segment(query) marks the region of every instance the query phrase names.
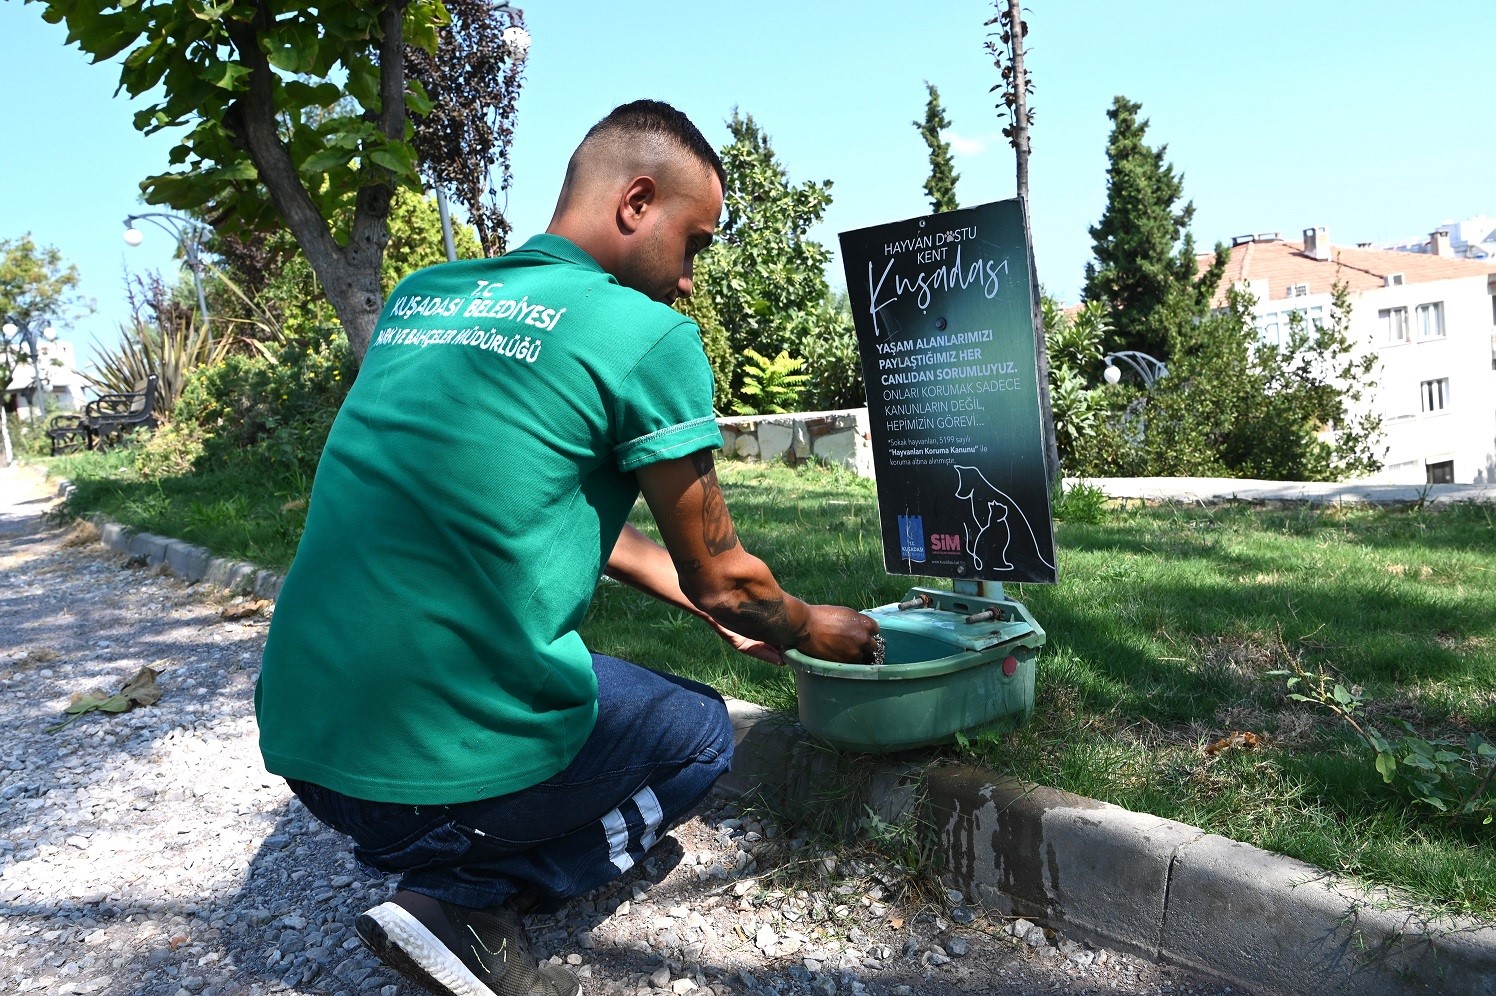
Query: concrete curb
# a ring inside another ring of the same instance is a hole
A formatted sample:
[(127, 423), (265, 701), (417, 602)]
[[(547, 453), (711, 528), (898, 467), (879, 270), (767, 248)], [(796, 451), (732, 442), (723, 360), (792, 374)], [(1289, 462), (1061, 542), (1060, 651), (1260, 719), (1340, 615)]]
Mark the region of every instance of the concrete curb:
[(1496, 996), (1496, 928), (1473, 922), (1427, 922), (1414, 912), (1396, 909), (1384, 895), (1358, 888), (1315, 867), (1173, 821), (997, 776), (984, 769), (915, 763), (907, 755), (882, 758), (840, 753), (813, 741), (794, 721), (746, 702), (728, 701), (739, 743), (732, 769), (720, 784), (731, 792), (756, 795), (792, 817), (844, 824), (872, 812), (886, 823), (920, 826), (943, 881), (994, 913), (1021, 916), (1060, 928), (1068, 935), (1189, 968), (1266, 994), (1353, 993), (1359, 996), (1452, 993)]
[[(167, 537), (136, 531), (99, 514), (85, 517), (98, 529), (101, 543), (112, 550), (143, 558), (150, 566), (164, 566), (187, 581), (206, 582), (238, 594), (273, 600), (278, 596), (282, 582), (281, 575), (260, 568), (252, 563), (214, 556), (207, 548)], [(57, 494), (65, 501), (71, 494), (75, 486), (65, 479), (59, 479)]]
[[(731, 769), (718, 784), (729, 793), (756, 796), (793, 819), (850, 833), (870, 815), (893, 827), (915, 826), (944, 882), (995, 914), (1021, 916), (1059, 928), (1070, 936), (1186, 967), (1266, 994), (1353, 993), (1359, 996), (1446, 994), (1496, 996), (1496, 928), (1471, 921), (1432, 922), (1316, 867), (1166, 819), (999, 776), (981, 768), (932, 765), (913, 752), (879, 757), (837, 751), (812, 739), (794, 719), (742, 700), (727, 699), (738, 744)], [(273, 600), (280, 592), (281, 576), (248, 563), (214, 557), (205, 548), (133, 530), (96, 515), (101, 542), (183, 576)]]

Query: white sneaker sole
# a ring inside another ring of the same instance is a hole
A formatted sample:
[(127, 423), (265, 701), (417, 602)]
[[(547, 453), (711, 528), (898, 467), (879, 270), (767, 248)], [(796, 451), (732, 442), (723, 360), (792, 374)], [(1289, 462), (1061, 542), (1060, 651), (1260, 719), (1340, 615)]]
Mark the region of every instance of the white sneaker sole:
[(386, 902), (359, 916), (354, 926), (362, 941), (385, 963), (410, 980), (438, 994), (453, 996), (494, 996), (493, 991), (482, 983), (462, 962), (459, 957), (438, 940), (421, 922), (399, 905)]

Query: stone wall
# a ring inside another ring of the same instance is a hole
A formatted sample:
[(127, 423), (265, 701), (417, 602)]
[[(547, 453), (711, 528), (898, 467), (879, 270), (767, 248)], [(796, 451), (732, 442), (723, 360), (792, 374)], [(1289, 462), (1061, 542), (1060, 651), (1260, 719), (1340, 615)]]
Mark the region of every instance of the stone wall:
[(779, 460), (792, 465), (812, 459), (839, 466), (871, 479), (874, 475), (867, 408), (851, 410), (771, 415), (729, 417), (718, 420), (724, 439), (723, 451), (726, 456), (749, 460)]

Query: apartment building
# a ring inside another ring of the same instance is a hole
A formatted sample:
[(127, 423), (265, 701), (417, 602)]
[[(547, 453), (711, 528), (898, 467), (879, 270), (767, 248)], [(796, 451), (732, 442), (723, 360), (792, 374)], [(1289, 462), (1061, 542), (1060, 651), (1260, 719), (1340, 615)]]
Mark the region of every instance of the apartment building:
[(1292, 312), (1301, 312), (1308, 322), (1328, 321), (1334, 283), (1346, 283), (1351, 303), (1350, 334), (1360, 349), (1374, 350), (1381, 361), (1368, 403), (1383, 417), (1384, 469), (1371, 480), (1393, 483), (1496, 483), (1496, 260), (1456, 256), (1447, 230), (1432, 233), (1425, 252), (1333, 245), (1324, 227), (1306, 229), (1300, 242), (1287, 241), (1274, 234), (1235, 237), (1218, 301), (1224, 304), (1228, 287), (1240, 287), (1256, 297), (1255, 321), (1262, 338), (1277, 345), (1285, 339)]
[(1406, 252), (1425, 253), (1481, 260), (1496, 260), (1496, 218), (1478, 215), (1471, 218), (1442, 224), (1427, 238), (1419, 237), (1385, 244), (1382, 248)]
[[(85, 401), (83, 391), (88, 382), (77, 369), (75, 350), (72, 342), (59, 339), (39, 342), (39, 352), (43, 370), (43, 383), (50, 398), (50, 404), (63, 411), (75, 410), (82, 407)], [(29, 359), (22, 359), (14, 368), (11, 381), (0, 393), (0, 402), (5, 410), (18, 412), (27, 418), (31, 418), (31, 406), (33, 402), (34, 376)]]

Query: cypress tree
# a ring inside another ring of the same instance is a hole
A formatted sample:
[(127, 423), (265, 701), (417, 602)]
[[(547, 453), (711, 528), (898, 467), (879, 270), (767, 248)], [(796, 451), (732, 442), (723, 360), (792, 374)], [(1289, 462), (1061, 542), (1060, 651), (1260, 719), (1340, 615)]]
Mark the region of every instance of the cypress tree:
[(924, 186), (934, 212), (944, 212), (956, 210), (959, 206), (956, 195), (956, 186), (959, 176), (954, 170), (950, 144), (941, 138), (941, 132), (951, 127), (940, 101), (938, 89), (927, 81), (928, 100), (924, 122), (916, 121), (912, 123), (928, 146), (931, 172)]
[(1192, 201), (1177, 206), (1183, 195), (1183, 178), (1166, 159), (1167, 145), (1151, 148), (1145, 141), (1148, 120), (1137, 117), (1142, 105), (1119, 95), (1107, 115), (1113, 124), (1108, 146), (1108, 201), (1101, 220), (1089, 230), (1093, 240), (1095, 260), (1086, 266), (1083, 299), (1103, 303), (1110, 308), (1114, 329), (1106, 344), (1109, 350), (1138, 350), (1166, 360), (1175, 329), (1208, 313), (1225, 264), (1226, 250), (1218, 244), (1214, 264), (1198, 276), (1194, 241), (1189, 228), (1194, 211)]

